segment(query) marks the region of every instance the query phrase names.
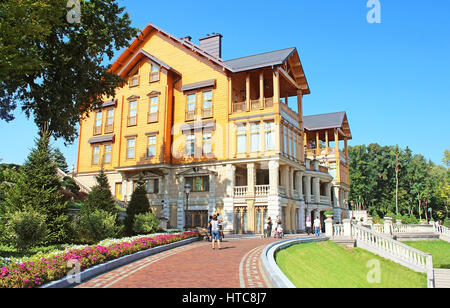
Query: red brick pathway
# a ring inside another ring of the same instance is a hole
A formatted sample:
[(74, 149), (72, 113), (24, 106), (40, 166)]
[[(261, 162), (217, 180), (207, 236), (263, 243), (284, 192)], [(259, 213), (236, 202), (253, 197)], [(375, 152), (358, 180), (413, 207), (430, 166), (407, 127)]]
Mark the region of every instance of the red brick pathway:
[(258, 238), (248, 239), (233, 239), (225, 238), (220, 250), (213, 250), (209, 242), (197, 242), (154, 255), (121, 267), (94, 278), (78, 286), (78, 288), (162, 288), (262, 288), (271, 287), (261, 270), (259, 259), (262, 249), (268, 244), (278, 240)]

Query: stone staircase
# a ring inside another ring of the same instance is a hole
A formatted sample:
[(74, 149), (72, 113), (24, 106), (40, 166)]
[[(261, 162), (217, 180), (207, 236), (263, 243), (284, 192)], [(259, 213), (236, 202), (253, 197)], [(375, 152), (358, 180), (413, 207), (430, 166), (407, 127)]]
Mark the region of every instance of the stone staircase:
[(450, 288), (450, 269), (436, 269), (435, 267), (434, 272), (434, 280), (435, 288)]

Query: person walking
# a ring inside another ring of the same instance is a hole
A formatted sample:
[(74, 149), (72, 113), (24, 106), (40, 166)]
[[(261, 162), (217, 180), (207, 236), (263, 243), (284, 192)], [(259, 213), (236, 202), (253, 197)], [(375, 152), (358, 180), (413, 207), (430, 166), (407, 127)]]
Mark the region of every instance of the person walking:
[(221, 213), (217, 213), (217, 218), (219, 222), (219, 229), (220, 241), (222, 241), (224, 237), (223, 228), (223, 219), (221, 215), (219, 214)]
[(208, 226), (209, 238), (212, 238), (212, 233), (210, 221), (211, 223), (213, 216), (211, 215), (210, 214), (208, 222)]
[(271, 236), (272, 230), (272, 226), (273, 224), (270, 216), (269, 216), (266, 223), (265, 237), (270, 238)]
[(306, 230), (308, 235), (312, 234), (311, 233), (311, 220), (310, 216), (307, 216), (306, 223)]
[(319, 237), (320, 236), (321, 224), (319, 217), (316, 217), (315, 221), (314, 219), (314, 226), (315, 236)]
[(215, 241), (217, 241), (218, 248), (219, 250), (221, 249), (220, 244), (219, 225), (219, 219), (218, 221), (217, 215), (214, 215), (212, 219), (209, 224), (210, 224), (211, 228), (212, 238), (212, 249), (215, 249)]

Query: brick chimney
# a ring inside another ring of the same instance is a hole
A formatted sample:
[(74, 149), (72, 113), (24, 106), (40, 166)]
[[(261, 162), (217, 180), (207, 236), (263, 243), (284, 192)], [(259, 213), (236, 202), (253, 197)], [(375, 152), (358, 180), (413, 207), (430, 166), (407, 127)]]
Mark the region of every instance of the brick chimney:
[(206, 37), (202, 38), (199, 39), (200, 44), (200, 48), (207, 52), (209, 54), (217, 58), (221, 58), (222, 56), (222, 35), (218, 33), (214, 33), (210, 34), (207, 34)]

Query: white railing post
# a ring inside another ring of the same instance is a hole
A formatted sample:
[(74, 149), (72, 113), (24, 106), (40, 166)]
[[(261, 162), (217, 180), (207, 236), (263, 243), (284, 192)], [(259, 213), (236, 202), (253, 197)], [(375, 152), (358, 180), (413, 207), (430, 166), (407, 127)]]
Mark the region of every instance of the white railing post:
[(335, 235), (333, 231), (333, 219), (331, 218), (327, 218), (325, 221), (325, 233), (326, 237), (332, 238), (331, 237), (335, 236)]
[(384, 233), (388, 235), (391, 235), (392, 233), (392, 218), (390, 217), (384, 217)]
[(434, 271), (433, 266), (432, 255), (431, 254), (427, 254), (426, 259), (427, 278), (427, 284), (428, 288), (433, 288), (435, 287), (434, 280)]
[(344, 238), (345, 237), (352, 237), (352, 229), (351, 220), (349, 219), (343, 219)]

